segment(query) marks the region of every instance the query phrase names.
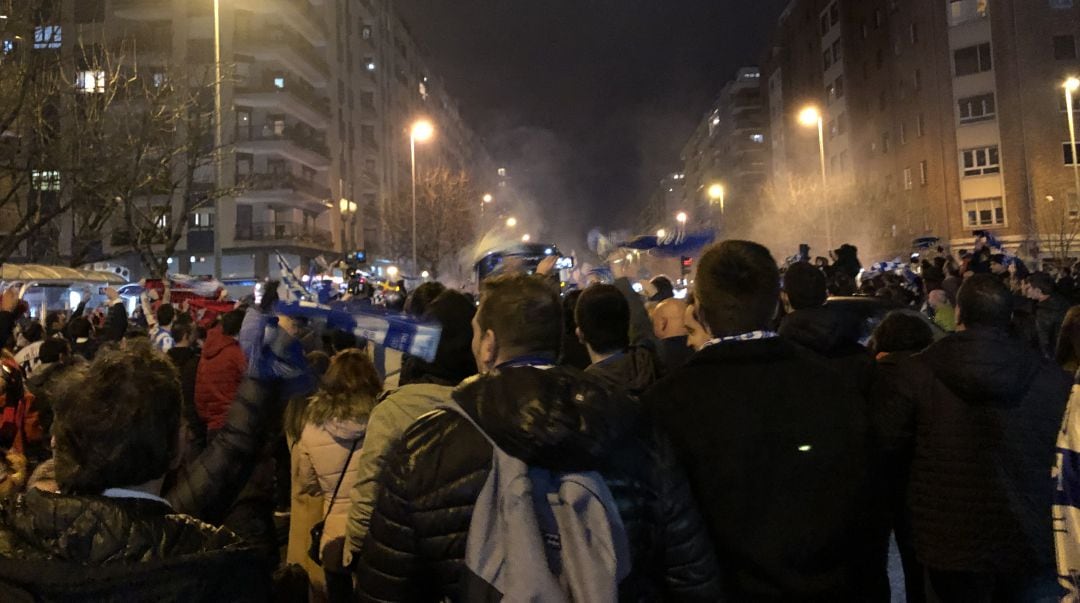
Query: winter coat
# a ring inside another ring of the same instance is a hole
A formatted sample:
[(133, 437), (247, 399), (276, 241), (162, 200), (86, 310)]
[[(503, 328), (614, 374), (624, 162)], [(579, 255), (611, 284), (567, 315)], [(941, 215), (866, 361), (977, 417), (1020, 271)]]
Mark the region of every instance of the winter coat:
[(269, 572), (264, 562), (236, 536), (225, 529), (215, 528), (174, 511), (161, 502), (146, 499), (52, 494), (33, 489), (3, 511), (0, 521), (0, 601), (160, 601), (164, 602), (231, 601), (266, 601), (269, 593)]
[[(300, 493), (323, 498), (323, 513), (326, 518), (321, 546), (324, 558), (331, 558), (326, 552), (327, 546), (334, 542), (336, 557), (340, 558), (350, 508), (349, 494), (358, 478), (360, 465), (358, 452), (363, 442), (366, 429), (366, 421), (350, 420), (333, 420), (321, 425), (306, 423), (299, 440), (292, 453), (297, 457), (296, 472), (292, 478), (299, 483)], [(316, 405), (322, 403), (317, 395), (311, 404)], [(340, 485), (335, 499), (334, 493), (340, 478)]]
[(862, 326), (859, 317), (827, 306), (797, 310), (784, 317), (779, 328), (780, 335), (822, 356), (835, 371), (845, 377), (854, 381), (861, 392), (868, 392), (872, 382), (874, 363), (872, 355), (859, 341)]
[(819, 357), (781, 337), (760, 340), (723, 342), (702, 349), (684, 366), (656, 384), (643, 399), (655, 420), (666, 431), (688, 476), (727, 579), (724, 586), (728, 600), (861, 600), (861, 580), (866, 580), (860, 559), (871, 542), (866, 535), (869, 439), (864, 400), (851, 381), (838, 376)]
[[(505, 368), (464, 382), (454, 393), (455, 400), (508, 453), (533, 465), (559, 471), (598, 470), (611, 490), (628, 535), (632, 559), (631, 573), (620, 586), (620, 601), (648, 601), (695, 598), (715, 601), (718, 595), (719, 571), (686, 482), (664, 446), (649, 436), (632, 401), (607, 389), (602, 383), (572, 369)], [(367, 601), (436, 601), (446, 597), (455, 600), (468, 577), (463, 560), (473, 506), (491, 468), (492, 449), (485, 437), (462, 416), (441, 409), (421, 417), (392, 449), (379, 480), (381, 490), (357, 566), (360, 599)]]
[(200, 358), (200, 349), (192, 347), (173, 347), (168, 351), (167, 355), (179, 372), (183, 404), (182, 413), (188, 430), (189, 444), (189, 452), (198, 453), (206, 446), (206, 426), (197, 411), (194, 400), (198, 366)]
[(218, 327), (210, 331), (202, 351), (196, 374), (195, 395), (195, 406), (199, 416), (205, 423), (209, 431), (219, 430), (224, 425), (230, 405), (247, 370), (247, 360), (236, 338), (224, 335), (222, 328)]
[[(321, 492), (311, 495), (304, 493), (298, 479), (290, 479), (290, 501), (289, 528), (285, 563), (289, 565), (296, 564), (301, 566), (307, 575), (312, 593), (324, 593), (326, 589), (326, 581), (323, 567), (311, 559), (308, 553), (311, 540), (310, 533), (312, 527), (324, 517), (324, 499)], [(288, 442), (290, 449), (290, 476), (299, 475), (299, 456), (294, 453), (298, 440)]]
[(128, 317), (126, 308), (121, 300), (117, 300), (109, 304), (104, 326), (101, 335), (102, 341), (118, 342), (124, 338), (128, 325)]
[(1064, 318), (1070, 307), (1068, 300), (1055, 293), (1045, 300), (1038, 302), (1035, 309), (1035, 326), (1040, 350), (1045, 358), (1054, 359), (1058, 340)]
[(660, 378), (662, 369), (656, 355), (651, 348), (643, 346), (633, 346), (627, 351), (590, 365), (585, 372), (595, 376), (613, 388), (620, 388), (627, 393), (636, 397), (641, 395)]
[(695, 351), (688, 344), (688, 335), (677, 336), (661, 339), (658, 343), (657, 353), (665, 372), (670, 372), (681, 367), (686, 364)]
[(451, 399), (453, 387), (427, 384), (412, 384), (384, 393), (381, 399), (369, 416), (365, 438), (356, 460), (358, 473), (357, 478), (349, 492), (349, 506), (345, 563), (350, 564), (352, 559), (360, 550), (368, 531), (371, 516), (379, 491), (379, 478), (392, 448), (407, 430), (417, 419)]
[(1055, 441), (1072, 384), (1069, 375), (1002, 331), (980, 328), (949, 335), (902, 365), (891, 387), (876, 404), (879, 439), (886, 451), (911, 454), (908, 496), (918, 557), (930, 570), (1022, 574), (1053, 570), (1051, 511), (1052, 486), (1047, 473), (1055, 461)]

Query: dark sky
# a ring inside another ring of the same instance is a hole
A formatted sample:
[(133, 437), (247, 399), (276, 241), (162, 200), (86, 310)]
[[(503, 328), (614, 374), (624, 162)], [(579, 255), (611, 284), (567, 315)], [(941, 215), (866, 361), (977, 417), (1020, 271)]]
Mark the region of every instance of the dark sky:
[(724, 82), (732, 78), (739, 65), (756, 64), (784, 0), (394, 0), (423, 49), (429, 66), (444, 79), (469, 125), (482, 137), (496, 162), (512, 169), (516, 184), (541, 207), (548, 238), (556, 238), (563, 245), (580, 245), (581, 235), (595, 225), (607, 230), (631, 222), (661, 175), (678, 167), (679, 151)]

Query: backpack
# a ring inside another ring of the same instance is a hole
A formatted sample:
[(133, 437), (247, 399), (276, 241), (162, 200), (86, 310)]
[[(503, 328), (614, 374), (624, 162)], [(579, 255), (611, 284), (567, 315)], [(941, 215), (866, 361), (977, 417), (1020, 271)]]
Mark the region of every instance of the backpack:
[(492, 467), (476, 501), (467, 537), (465, 563), (472, 576), (464, 582), (462, 601), (488, 600), (492, 587), (507, 602), (553, 603), (576, 602), (601, 603), (618, 601), (618, 584), (629, 574), (631, 567), (628, 537), (612, 495), (603, 478), (596, 472), (559, 472), (531, 466), (503, 451), (474, 420), (455, 402), (439, 405), (464, 417), (487, 439), (493, 448)]

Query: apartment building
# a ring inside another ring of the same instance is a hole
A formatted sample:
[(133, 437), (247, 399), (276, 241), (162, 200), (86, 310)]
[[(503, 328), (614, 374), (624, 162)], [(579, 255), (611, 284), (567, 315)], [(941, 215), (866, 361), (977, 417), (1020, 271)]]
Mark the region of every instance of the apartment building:
[[(189, 229), (169, 266), (177, 272), (213, 275), (215, 230), (222, 248), (221, 277), (227, 281), (247, 281), (276, 273), (275, 251), (297, 266), (317, 256), (333, 257), (364, 248), (370, 257), (378, 257), (386, 203), (400, 202), (410, 185), (409, 125), (420, 118), (434, 122), (437, 136), (416, 150), (419, 169), (442, 164), (453, 169), (494, 171), (478, 140), (460, 118), (455, 103), (423, 60), (418, 45), (388, 0), (221, 0), (220, 37), (215, 38), (212, 0), (59, 0), (37, 29), (49, 32), (50, 51), (74, 53), (87, 46), (110, 47), (122, 39), (130, 50), (125, 68), (144, 77), (159, 78), (175, 67), (213, 69), (219, 44), (222, 68), (222, 142), (227, 150), (223, 169), (202, 172), (200, 187), (236, 191), (234, 195), (205, 206), (189, 217)], [(124, 254), (130, 236), (118, 222), (103, 232), (101, 253), (138, 268), (136, 259)]]

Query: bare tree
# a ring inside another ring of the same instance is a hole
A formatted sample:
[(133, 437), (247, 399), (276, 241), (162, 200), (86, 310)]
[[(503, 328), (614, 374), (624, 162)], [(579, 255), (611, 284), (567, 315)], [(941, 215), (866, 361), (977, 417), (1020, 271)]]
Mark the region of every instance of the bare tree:
[(1066, 265), (1074, 259), (1073, 254), (1074, 250), (1080, 246), (1080, 208), (1074, 200), (1069, 198), (1059, 199), (1048, 195), (1036, 208), (1036, 219), (1040, 239), (1046, 252), (1059, 264)]
[[(428, 270), (437, 278), (441, 271), (454, 271), (459, 268), (461, 252), (474, 241), (478, 208), (475, 200), (481, 197), (465, 171), (456, 172), (439, 166), (418, 175), (416, 215), (417, 231), (417, 256), (420, 270)], [(384, 215), (384, 232), (389, 253), (402, 261), (412, 256), (412, 205), (411, 190), (407, 190), (388, 206)]]

